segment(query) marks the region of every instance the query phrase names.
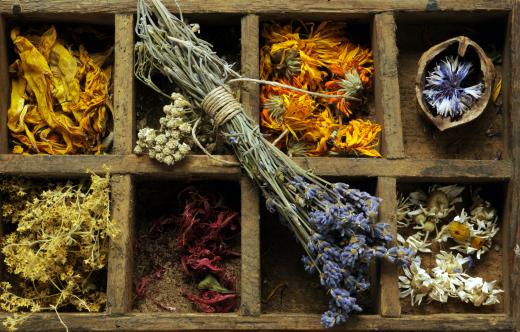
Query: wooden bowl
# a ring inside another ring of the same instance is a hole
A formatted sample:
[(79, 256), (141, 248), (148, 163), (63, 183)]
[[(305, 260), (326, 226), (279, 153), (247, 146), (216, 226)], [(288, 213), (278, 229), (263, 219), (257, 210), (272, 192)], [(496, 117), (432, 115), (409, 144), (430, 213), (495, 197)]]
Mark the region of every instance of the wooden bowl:
[[(495, 75), (494, 65), (479, 45), (467, 37), (463, 36), (459, 36), (445, 41), (432, 47), (423, 54), (418, 63), (418, 71), (415, 84), (416, 96), (420, 107), (420, 111), (441, 131), (467, 123), (477, 118), (483, 112), (486, 107), (491, 94)], [(458, 44), (457, 53), (462, 59), (469, 51), (474, 58), (473, 64), (480, 63), (480, 68), (474, 68), (480, 72), (479, 75), (484, 86), (482, 97), (468, 110), (459, 119), (453, 120), (449, 117), (445, 117), (438, 115), (434, 115), (431, 111), (433, 108), (429, 106), (424, 99), (423, 92), (425, 85), (426, 76), (433, 65), (439, 61), (444, 55), (454, 54), (448, 52)]]

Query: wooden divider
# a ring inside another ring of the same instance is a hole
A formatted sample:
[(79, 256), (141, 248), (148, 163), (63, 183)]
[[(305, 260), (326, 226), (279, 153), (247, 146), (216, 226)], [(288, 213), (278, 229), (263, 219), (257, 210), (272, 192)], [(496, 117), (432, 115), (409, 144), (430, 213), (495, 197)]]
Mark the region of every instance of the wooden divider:
[(389, 12), (374, 15), (372, 34), (372, 43), (376, 75), (374, 81), (374, 94), (378, 123), (382, 125), (383, 134), (382, 137), (382, 153), (385, 158), (392, 159), (404, 158), (404, 151), (401, 116), (397, 57), (398, 51), (396, 43), (396, 26), (393, 13)]
[[(399, 317), (401, 313), (400, 301), (398, 283), (398, 269), (395, 264), (382, 260), (380, 272), (380, 287), (379, 310), (380, 315), (384, 317)], [(380, 208), (380, 221), (386, 223), (390, 226), (391, 232), (394, 238), (392, 245), (396, 244), (397, 227), (396, 220), (397, 195), (396, 184), (396, 179), (388, 177), (379, 177), (377, 185), (377, 194), (382, 200)]]
[[(376, 13), (384, 11), (410, 11), (414, 12), (476, 10), (485, 11), (496, 10), (508, 11), (511, 7), (511, 0), (380, 0), (332, 1), (300, 0), (296, 1), (258, 0), (233, 0), (229, 1), (215, 0), (185, 0), (181, 2), (183, 13), (260, 13), (269, 14), (292, 13), (341, 13)], [(23, 12), (28, 13), (32, 12), (45, 13), (74, 13), (95, 12), (106, 13), (135, 11), (136, 5), (136, 0), (112, 0), (108, 1), (90, 0), (84, 0), (80, 2), (69, 0), (11, 0), (0, 2), (0, 12)], [(170, 10), (177, 11), (176, 3), (172, 0), (164, 0), (165, 3)]]
[[(243, 174), (240, 180), (242, 213), (241, 212), (241, 286), (240, 295), (241, 299), (240, 314), (256, 316), (261, 315), (261, 295), (260, 244), (260, 208), (259, 193), (253, 182)], [(244, 15), (241, 20), (241, 72), (245, 77), (258, 78), (259, 74), (259, 17), (255, 15)], [(241, 91), (241, 100), (244, 110), (249, 117), (258, 123), (259, 117), (259, 86), (253, 83), (245, 83)]]
[(134, 67), (133, 63), (134, 55), (134, 14), (115, 14), (115, 55), (114, 78), (114, 108), (113, 112), (114, 120), (114, 139), (113, 154), (132, 154), (135, 137), (135, 122), (134, 73)]
[[(108, 312), (112, 314), (121, 314), (131, 310), (133, 301), (133, 283), (134, 253), (133, 249), (134, 237), (134, 185), (132, 175), (113, 175), (111, 183), (112, 217), (120, 228), (120, 234), (110, 241), (108, 266), (107, 291)], [(134, 51), (134, 14), (115, 14), (115, 38), (114, 105), (113, 113), (114, 121), (114, 137), (113, 154), (132, 154), (135, 137), (134, 84), (133, 65)]]
[(506, 67), (510, 72), (509, 87), (509, 91), (504, 91), (507, 95), (507, 101), (510, 117), (509, 116), (510, 126), (510, 151), (513, 164), (513, 173), (508, 188), (508, 205), (506, 205), (509, 211), (509, 225), (507, 231), (505, 232), (506, 238), (504, 250), (504, 262), (505, 272), (510, 276), (508, 288), (510, 303), (506, 303), (507, 312), (512, 313), (513, 320), (516, 322), (516, 330), (520, 331), (520, 224), (519, 220), (520, 216), (520, 0), (514, 0), (513, 6), (509, 21), (510, 59), (510, 67)]
[(8, 48), (6, 25), (5, 17), (0, 14), (0, 154), (8, 153), (8, 139), (7, 116), (7, 112), (9, 107), (10, 85), (8, 69), (9, 64), (7, 48)]
[(112, 211), (112, 217), (117, 223), (120, 233), (114, 238), (110, 242), (108, 263), (107, 296), (108, 307), (107, 312), (111, 314), (122, 314), (131, 310), (133, 299), (133, 268), (134, 254), (133, 250), (134, 230), (134, 186), (132, 177), (129, 175), (113, 175), (111, 181)]

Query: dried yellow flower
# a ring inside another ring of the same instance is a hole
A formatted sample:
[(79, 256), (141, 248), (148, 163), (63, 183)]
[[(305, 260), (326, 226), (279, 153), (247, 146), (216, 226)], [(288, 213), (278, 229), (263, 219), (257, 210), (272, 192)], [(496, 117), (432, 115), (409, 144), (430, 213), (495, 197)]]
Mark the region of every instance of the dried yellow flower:
[(8, 282), (0, 282), (0, 308), (7, 312), (16, 314), (3, 323), (12, 331), (25, 317), (17, 314), (25, 311), (36, 312), (43, 310), (57, 311), (61, 307), (71, 305), (80, 311), (98, 312), (105, 305), (106, 299), (104, 291), (96, 286), (93, 281), (107, 262), (109, 237), (116, 236), (118, 232), (114, 221), (110, 219), (110, 205), (109, 178), (108, 174), (104, 177), (91, 174), (90, 183), (83, 181), (76, 185), (70, 183), (40, 186), (28, 181), (16, 179), (4, 179), (0, 181), (0, 189), (4, 204), (2, 211), (5, 221), (13, 224), (15, 230), (3, 238), (1, 249), (8, 272), (14, 275), (17, 281), (17, 287), (13, 290)]
[(80, 46), (78, 51), (73, 51), (64, 46), (53, 26), (40, 36), (34, 35), (23, 36), (17, 27), (11, 31), (11, 37), (19, 58), (9, 67), (12, 74), (11, 104), (8, 113), (8, 127), (15, 144), (12, 151), (17, 154), (25, 153), (70, 154), (83, 153), (87, 154), (100, 153), (106, 149), (107, 142), (102, 141), (109, 136), (110, 102), (111, 66), (107, 65), (112, 53), (112, 48), (104, 53), (89, 55), (84, 47)]

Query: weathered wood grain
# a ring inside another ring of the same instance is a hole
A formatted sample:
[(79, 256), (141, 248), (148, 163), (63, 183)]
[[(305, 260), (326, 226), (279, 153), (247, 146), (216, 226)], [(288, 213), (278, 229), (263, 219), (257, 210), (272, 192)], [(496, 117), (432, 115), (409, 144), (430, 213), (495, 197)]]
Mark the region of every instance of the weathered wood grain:
[(436, 180), (449, 179), (455, 181), (462, 181), (465, 179), (479, 178), (491, 180), (505, 180), (511, 175), (512, 169), (512, 164), (507, 161), (499, 161), (491, 160), (487, 161), (465, 160), (435, 160), (413, 159), (392, 160), (376, 159), (361, 159), (339, 158), (328, 157), (322, 158), (303, 158), (295, 158), (295, 161), (304, 168), (313, 170), (317, 175), (334, 177), (361, 176), (378, 177), (376, 176), (395, 177), (406, 179), (420, 178), (421, 180)]
[[(240, 168), (233, 166), (226, 166), (203, 155), (190, 155), (172, 168), (152, 160), (145, 156), (125, 155), (114, 155), (92, 156), (88, 155), (56, 156), (39, 155), (25, 156), (0, 154), (0, 174), (40, 175), (65, 176), (84, 175), (87, 170), (99, 173), (104, 173), (103, 166), (108, 166), (113, 174), (149, 175), (158, 177), (183, 178), (204, 178), (211, 177), (217, 179), (238, 179), (241, 173)], [(479, 178), (482, 182), (507, 180), (512, 176), (513, 166), (511, 161), (503, 160), (439, 160), (407, 159), (395, 160), (373, 159), (335, 158), (334, 157), (310, 158), (293, 158), (297, 164), (321, 176), (337, 178), (346, 177), (375, 177), (380, 176), (413, 180), (420, 177), (420, 181), (430, 180), (463, 181)], [(226, 161), (236, 161), (235, 157), (228, 155), (216, 156)]]
[(134, 90), (133, 60), (134, 38), (134, 14), (115, 14), (115, 57), (114, 80), (114, 108), (113, 112), (114, 122), (114, 141), (113, 152), (117, 154), (127, 154), (132, 153), (135, 139), (135, 113), (134, 109), (135, 105)]
[(374, 15), (372, 31), (372, 43), (374, 58), (375, 75), (374, 82), (374, 93), (376, 112), (378, 121), (382, 126), (382, 153), (384, 157), (391, 159), (404, 158), (404, 151), (401, 116), (397, 58), (398, 52), (396, 41), (396, 26), (393, 13), (389, 12)]
[(241, 297), (240, 314), (247, 316), (258, 316), (261, 312), (261, 292), (260, 249), (260, 207), (258, 190), (248, 177), (244, 175), (240, 179), (241, 197), (241, 293)]
[[(250, 78), (259, 78), (259, 17), (256, 15), (245, 15), (241, 21), (241, 70), (243, 75)], [(252, 119), (258, 123), (259, 121), (259, 86), (254, 83), (244, 83), (241, 92), (241, 97), (245, 112)]]
[[(112, 316), (101, 314), (85, 314), (64, 313), (60, 315), (71, 331), (137, 331), (208, 330), (257, 330), (261, 329), (274, 330), (280, 330), (284, 329), (314, 331), (322, 330), (319, 314), (267, 314), (260, 317), (250, 317), (233, 314), (222, 314), (218, 315), (196, 314), (144, 313), (134, 313)], [(341, 330), (356, 331), (417, 331), (419, 326), (423, 331), (512, 331), (515, 323), (505, 315), (470, 315), (440, 314), (427, 316), (419, 315), (402, 316), (402, 319), (390, 318), (385, 318), (378, 315), (357, 315), (349, 318), (349, 322)], [(23, 326), (23, 331), (30, 331), (53, 332), (63, 331), (63, 327), (57, 319), (54, 313), (34, 314)], [(0, 314), (0, 318), (6, 314)]]
[(4, 16), (0, 15), (0, 153), (8, 153), (8, 139), (7, 116), (7, 112), (9, 107), (10, 93), (10, 86), (8, 69), (9, 65), (7, 48), (8, 46), (7, 39), (8, 37), (6, 29), (6, 24)]
[[(226, 166), (205, 156), (189, 156), (174, 167), (170, 167), (151, 160), (147, 156), (125, 155), (104, 155), (100, 156), (82, 155), (60, 156), (36, 155), (29, 156), (11, 155), (0, 155), (0, 174), (41, 175), (72, 176), (85, 174), (88, 170), (98, 173), (104, 173), (104, 165), (108, 166), (112, 174), (150, 175), (174, 178), (202, 178), (210, 176), (223, 179), (231, 178), (238, 179), (240, 172), (240, 168)], [(234, 157), (225, 155), (217, 157), (229, 161), (237, 161)]]
[(509, 26), (510, 53), (509, 57), (510, 65), (510, 70), (509, 91), (504, 91), (507, 95), (507, 102), (509, 111), (510, 141), (510, 148), (513, 165), (512, 179), (509, 183), (508, 192), (507, 208), (509, 209), (509, 225), (506, 234), (509, 234), (505, 248), (505, 256), (506, 273), (509, 269), (510, 280), (508, 289), (510, 293), (510, 308), (513, 318), (516, 323), (516, 330), (520, 331), (520, 226), (519, 222), (520, 214), (520, 65), (520, 0), (515, 0), (513, 10), (510, 15)]
[(133, 267), (134, 255), (133, 251), (134, 231), (134, 188), (132, 179), (130, 175), (113, 175), (111, 181), (112, 213), (112, 217), (117, 223), (120, 232), (117, 237), (111, 239), (110, 244), (108, 262), (107, 293), (107, 312), (113, 314), (121, 314), (131, 310), (133, 299)]
[[(401, 310), (398, 283), (398, 269), (396, 265), (386, 261), (381, 262), (379, 309), (380, 315), (384, 317), (399, 317), (401, 314)], [(377, 194), (382, 200), (379, 211), (379, 221), (389, 224), (394, 240), (392, 245), (396, 244), (397, 227), (396, 220), (397, 197), (396, 184), (396, 179), (388, 177), (379, 177), (377, 184)]]
[[(240, 178), (241, 194), (241, 262), (242, 266), (241, 275), (241, 297), (240, 314), (247, 316), (257, 316), (261, 314), (261, 297), (260, 244), (260, 217), (259, 194), (258, 190), (248, 177), (244, 175)], [(259, 78), (259, 17), (255, 15), (247, 15), (241, 18), (241, 71), (244, 76), (255, 78)], [(253, 83), (244, 83), (241, 92), (241, 100), (246, 114), (255, 122), (259, 123), (259, 86)]]
[[(362, 12), (373, 13), (392, 10), (399, 11), (437, 11), (460, 10), (479, 10), (483, 11), (498, 10), (509, 10), (513, 0), (467, 0), (463, 1), (453, 0), (352, 0), (335, 0), (331, 1), (323, 0), (276, 1), (272, 0), (267, 1), (257, 0), (233, 0), (229, 1), (211, 0), (200, 1), (196, 0), (185, 0), (180, 2), (183, 12), (188, 13), (292, 13), (302, 12), (325, 13), (357, 13)], [(136, 10), (136, 2), (132, 0), (88, 0), (78, 1), (56, 0), (3, 0), (0, 4), (0, 12), (12, 13), (45, 12), (69, 13), (90, 11), (103, 13), (120, 12), (131, 12)], [(164, 0), (170, 9), (176, 8), (173, 0)]]
[[(485, 112), (477, 119), (458, 128), (454, 128), (441, 132), (426, 118), (418, 108), (418, 103), (415, 90), (415, 82), (417, 71), (417, 65), (422, 53), (434, 44), (459, 35), (466, 35), (476, 41), (483, 44), (482, 37), (488, 33), (492, 34), (498, 45), (503, 42), (505, 30), (506, 16), (498, 17), (482, 17), (477, 21), (470, 21), (465, 18), (474, 15), (459, 15), (459, 21), (450, 20), (448, 24), (441, 19), (430, 21), (425, 17), (428, 13), (423, 13), (421, 17), (411, 21), (414, 15), (410, 15), (405, 22), (399, 18), (397, 32), (399, 52), (399, 80), (404, 144), (407, 157), (422, 159), (466, 159), (470, 160), (487, 159), (506, 159), (502, 156), (504, 149), (503, 139), (504, 115), (493, 103), (489, 103)], [(507, 74), (507, 69), (497, 64), (496, 69), (498, 74)]]

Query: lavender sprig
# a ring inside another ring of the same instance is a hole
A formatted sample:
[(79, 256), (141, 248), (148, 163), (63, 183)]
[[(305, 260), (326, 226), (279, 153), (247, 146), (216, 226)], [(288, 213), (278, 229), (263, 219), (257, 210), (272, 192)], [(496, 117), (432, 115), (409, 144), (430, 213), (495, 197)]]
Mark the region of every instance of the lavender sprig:
[(482, 97), (483, 87), (482, 83), (470, 86), (465, 86), (465, 81), (474, 68), (472, 62), (463, 61), (458, 57), (447, 56), (431, 70), (426, 78), (426, 84), (423, 94), (428, 104), (436, 110), (437, 115), (444, 117), (458, 118), (468, 111), (472, 105)]

